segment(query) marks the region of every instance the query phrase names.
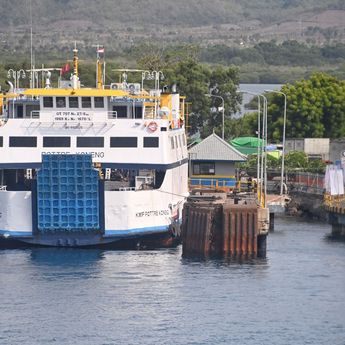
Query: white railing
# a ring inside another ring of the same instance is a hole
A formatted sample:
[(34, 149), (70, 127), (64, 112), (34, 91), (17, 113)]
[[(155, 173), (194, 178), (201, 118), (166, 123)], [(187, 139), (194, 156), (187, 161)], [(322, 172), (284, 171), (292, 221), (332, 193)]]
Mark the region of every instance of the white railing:
[(0, 187), (0, 191), (7, 191), (7, 186), (5, 185), (1, 186)]
[(121, 187), (120, 186), (119, 191), (135, 191), (135, 187)]

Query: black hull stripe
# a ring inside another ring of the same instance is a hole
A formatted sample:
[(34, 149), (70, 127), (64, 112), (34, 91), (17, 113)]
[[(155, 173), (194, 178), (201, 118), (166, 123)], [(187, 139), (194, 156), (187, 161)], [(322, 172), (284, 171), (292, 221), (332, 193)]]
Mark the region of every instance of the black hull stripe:
[[(131, 163), (101, 163), (101, 168), (115, 168), (130, 169), (134, 170), (139, 168), (142, 169), (151, 169), (168, 170), (185, 164), (188, 162), (188, 158), (186, 158), (176, 162), (167, 164), (163, 164)], [(41, 168), (41, 163), (28, 162), (26, 163), (0, 163), (0, 169), (36, 169)]]

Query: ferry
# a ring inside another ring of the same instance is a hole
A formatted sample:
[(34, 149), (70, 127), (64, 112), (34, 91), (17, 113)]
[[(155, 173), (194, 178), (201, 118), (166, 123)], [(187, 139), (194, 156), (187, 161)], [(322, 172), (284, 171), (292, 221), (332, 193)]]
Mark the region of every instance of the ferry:
[[(162, 71), (119, 70), (120, 79), (108, 85), (104, 83), (104, 61), (98, 57), (96, 84), (94, 88), (83, 87), (79, 78), (78, 48), (73, 49), (73, 63), (70, 79), (54, 81), (52, 69), (28, 70), (33, 77), (29, 88), (22, 88), (9, 82), (9, 90), (0, 95), (0, 243), (2, 247), (20, 245), (74, 247), (107, 246), (114, 248), (140, 248), (172, 246), (179, 243), (183, 204), (188, 194), (188, 162), (187, 145), (184, 124), (184, 97), (180, 96), (174, 86), (160, 88)], [(139, 73), (135, 83), (129, 82), (131, 72)], [(41, 72), (43, 85), (36, 86), (35, 81)]]

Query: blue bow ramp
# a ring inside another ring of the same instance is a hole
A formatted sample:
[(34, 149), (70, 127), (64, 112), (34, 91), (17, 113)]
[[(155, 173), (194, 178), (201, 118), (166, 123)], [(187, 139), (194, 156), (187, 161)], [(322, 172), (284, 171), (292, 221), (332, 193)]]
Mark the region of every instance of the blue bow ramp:
[(60, 154), (56, 155), (42, 155), (42, 167), (37, 174), (37, 202), (38, 230), (43, 233), (61, 231), (71, 232), (74, 231), (94, 231), (100, 229), (99, 204), (99, 180), (98, 171), (93, 168), (91, 155), (67, 155)]

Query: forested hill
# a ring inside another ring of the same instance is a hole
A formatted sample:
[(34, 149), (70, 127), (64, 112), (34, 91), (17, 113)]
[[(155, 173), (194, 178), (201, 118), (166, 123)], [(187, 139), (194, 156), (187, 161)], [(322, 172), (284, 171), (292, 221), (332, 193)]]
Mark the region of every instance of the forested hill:
[(56, 46), (60, 49), (76, 39), (81, 45), (88, 46), (97, 43), (105, 44), (113, 50), (121, 49), (126, 46), (147, 40), (166, 44), (187, 43), (195, 43), (207, 46), (216, 44), (233, 45), (253, 45), (262, 41), (276, 40), (282, 42), (291, 39), (318, 45), (334, 40), (345, 42), (345, 0), (174, 0), (0, 0), (2, 12), (0, 23), (0, 49), (16, 53), (26, 47), (29, 38), (31, 18), (35, 41), (35, 47), (51, 48)]
[(130, 0), (5, 0), (1, 0), (2, 16), (0, 23), (2, 27), (11, 25), (18, 26), (29, 22), (29, 9), (31, 1), (35, 24), (40, 26), (49, 25), (60, 19), (68, 20), (89, 21), (104, 27), (104, 24), (108, 25), (129, 24), (139, 28), (152, 25), (183, 26), (195, 26), (225, 24), (240, 24), (244, 21), (257, 20), (264, 24), (276, 22), (282, 22), (297, 15), (302, 17), (304, 13), (317, 14), (321, 11), (328, 10), (345, 10), (345, 0), (212, 0)]

